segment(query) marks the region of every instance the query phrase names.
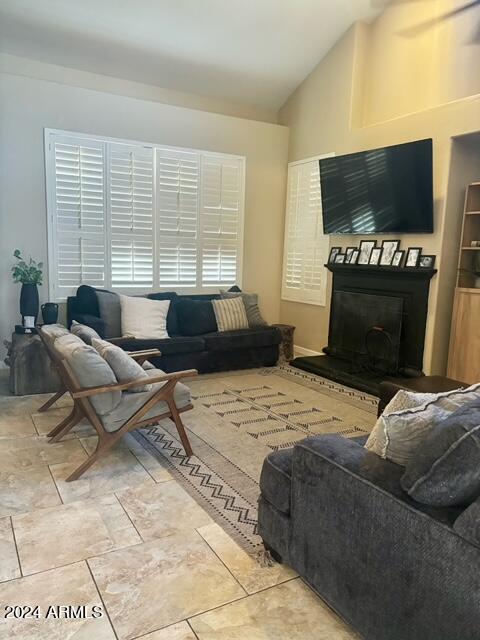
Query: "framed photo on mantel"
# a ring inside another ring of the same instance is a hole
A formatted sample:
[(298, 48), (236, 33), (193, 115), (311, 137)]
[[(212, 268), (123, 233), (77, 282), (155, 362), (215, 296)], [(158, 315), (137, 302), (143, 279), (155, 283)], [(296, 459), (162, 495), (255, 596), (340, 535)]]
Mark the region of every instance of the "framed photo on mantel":
[(376, 240), (361, 240), (359, 248), (359, 256), (357, 262), (358, 265), (368, 265), (370, 262), (370, 257), (373, 250), (376, 246), (377, 242)]

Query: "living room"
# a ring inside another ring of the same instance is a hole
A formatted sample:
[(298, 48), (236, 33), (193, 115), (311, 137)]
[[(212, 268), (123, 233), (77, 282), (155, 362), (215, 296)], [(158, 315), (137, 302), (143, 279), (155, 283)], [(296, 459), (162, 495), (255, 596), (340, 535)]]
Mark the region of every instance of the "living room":
[(0, 0), (0, 266), (2, 273), (0, 328), (0, 638), (84, 638), (135, 640), (252, 640), (257, 639), (480, 640), (480, 486), (478, 434), (480, 430), (480, 91), (480, 2), (463, 0), (315, 0), (245, 3), (197, 0), (120, 3), (109, 0)]

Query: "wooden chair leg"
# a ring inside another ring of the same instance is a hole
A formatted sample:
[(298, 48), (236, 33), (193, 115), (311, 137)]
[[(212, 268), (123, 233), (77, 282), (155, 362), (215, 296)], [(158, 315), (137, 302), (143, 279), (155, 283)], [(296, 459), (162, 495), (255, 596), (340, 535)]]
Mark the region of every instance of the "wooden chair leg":
[(193, 455), (193, 452), (181, 418), (173, 399), (166, 400), (169, 407), (171, 414), (171, 419), (175, 424), (183, 446), (187, 456), (189, 457)]
[(116, 440), (110, 439), (102, 443), (100, 439), (99, 440), (96, 450), (74, 471), (66, 478), (66, 482), (69, 482), (77, 480), (80, 477), (99, 459), (99, 457), (110, 450), (113, 445), (115, 444)]
[(62, 389), (57, 392), (46, 401), (38, 410), (38, 412), (44, 412), (47, 410), (56, 402), (66, 393), (66, 389)]
[(46, 435), (50, 438), (49, 443), (57, 442), (65, 435), (84, 418), (83, 413), (79, 410), (77, 406), (75, 405), (70, 414), (58, 425)]

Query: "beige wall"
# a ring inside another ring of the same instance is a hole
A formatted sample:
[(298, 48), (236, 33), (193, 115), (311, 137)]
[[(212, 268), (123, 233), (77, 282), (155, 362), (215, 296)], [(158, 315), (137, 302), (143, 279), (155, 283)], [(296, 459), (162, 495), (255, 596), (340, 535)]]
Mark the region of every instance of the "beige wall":
[[(47, 239), (45, 193), (43, 129), (47, 127), (156, 143), (245, 155), (246, 169), (245, 249), (243, 283), (245, 289), (259, 291), (263, 313), (270, 322), (278, 321), (283, 237), (283, 217), (285, 197), (285, 170), (287, 159), (288, 129), (282, 126), (162, 104), (155, 101), (134, 98), (11, 73), (1, 73), (0, 78), (0, 272), (0, 338), (8, 337), (15, 323), (19, 321), (19, 285), (12, 284), (9, 273), (13, 249), (17, 247), (38, 260), (47, 260)], [(42, 302), (48, 298), (47, 282), (40, 289)]]
[[(480, 89), (478, 75), (470, 68), (464, 72), (444, 65), (448, 51), (437, 57), (437, 29), (419, 34), (419, 40), (395, 36), (395, 17), (400, 10), (418, 11), (422, 18), (428, 17), (427, 6), (438, 11), (438, 3), (427, 2), (395, 4), (370, 26), (359, 23), (346, 34), (291, 96), (280, 112), (280, 121), (290, 127), (289, 162), (323, 153), (334, 152), (339, 154), (430, 137), (434, 140), (434, 160), (435, 232), (430, 235), (401, 235), (402, 247), (422, 246), (425, 252), (436, 254), (439, 273), (432, 279), (424, 363), (425, 372), (441, 372), (445, 370), (451, 314), (452, 289), (455, 275), (461, 207), (451, 205), (446, 216), (446, 202), (450, 165), (452, 137), (480, 130), (480, 96), (473, 94)], [(281, 301), (281, 321), (296, 325), (296, 345), (319, 352), (328, 340), (329, 304), (323, 307)], [(443, 81), (452, 87), (461, 85), (463, 94), (472, 96), (437, 105)], [(334, 236), (331, 242), (345, 247), (359, 242), (361, 236)], [(460, 35), (447, 41), (456, 43), (451, 56), (465, 60), (465, 51), (458, 51)], [(446, 69), (450, 69), (450, 75), (463, 74), (461, 83), (445, 77)], [(430, 84), (421, 90), (427, 76)], [(329, 275), (328, 300), (330, 296), (331, 279)], [(415, 21), (410, 13), (410, 25)], [(389, 236), (379, 236), (380, 241)]]

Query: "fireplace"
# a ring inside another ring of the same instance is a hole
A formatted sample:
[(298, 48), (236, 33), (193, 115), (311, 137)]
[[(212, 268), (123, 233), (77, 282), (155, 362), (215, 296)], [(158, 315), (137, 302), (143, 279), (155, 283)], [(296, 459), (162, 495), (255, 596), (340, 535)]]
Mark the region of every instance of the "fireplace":
[(423, 375), (423, 355), (430, 281), (436, 271), (432, 269), (401, 269), (397, 268), (336, 264), (330, 264), (326, 267), (333, 273), (330, 321), (328, 345), (322, 348), (324, 355), (296, 358), (291, 364), (301, 369), (312, 372), (359, 389), (377, 394), (379, 382), (389, 376), (402, 377), (414, 377)]

